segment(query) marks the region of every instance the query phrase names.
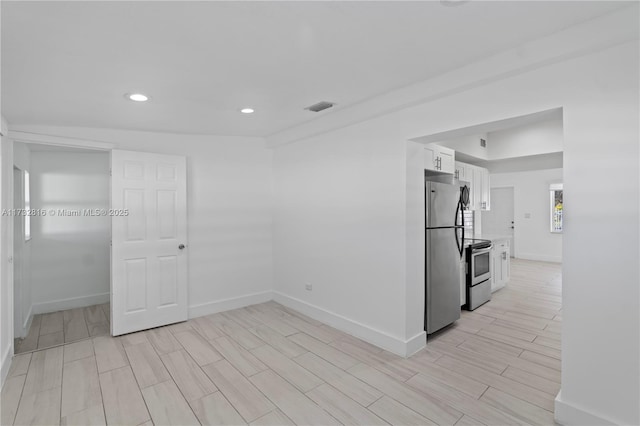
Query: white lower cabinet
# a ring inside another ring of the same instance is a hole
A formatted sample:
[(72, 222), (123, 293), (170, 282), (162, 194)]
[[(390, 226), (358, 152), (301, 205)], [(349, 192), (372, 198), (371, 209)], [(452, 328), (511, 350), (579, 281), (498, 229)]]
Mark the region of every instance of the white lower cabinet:
[(491, 291), (493, 292), (504, 287), (510, 279), (510, 240), (494, 240), (491, 255), (492, 268), (493, 266), (492, 275)]

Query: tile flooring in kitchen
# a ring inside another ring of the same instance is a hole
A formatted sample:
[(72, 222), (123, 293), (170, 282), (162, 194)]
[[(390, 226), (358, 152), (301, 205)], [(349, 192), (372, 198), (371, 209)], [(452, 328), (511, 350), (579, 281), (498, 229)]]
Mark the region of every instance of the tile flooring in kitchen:
[(272, 302), (198, 318), (182, 323), (118, 337), (100, 336), (15, 357), (2, 393), (2, 424), (115, 424), (119, 425), (210, 424), (302, 425), (319, 424), (472, 425), (553, 424), (554, 399), (560, 386), (561, 264), (513, 260), (511, 281), (485, 305), (472, 312), (464, 311), (461, 320), (429, 341), (426, 348), (406, 360)]

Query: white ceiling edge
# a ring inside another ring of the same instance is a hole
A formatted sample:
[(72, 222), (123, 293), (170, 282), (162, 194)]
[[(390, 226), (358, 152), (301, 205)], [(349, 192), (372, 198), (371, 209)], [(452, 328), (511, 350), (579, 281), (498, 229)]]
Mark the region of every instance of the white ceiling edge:
[(447, 131), (420, 137), (411, 140), (412, 141), (425, 144), (460, 138), (466, 136), (480, 135), (502, 130), (513, 128), (535, 123), (554, 120), (561, 120), (563, 117), (562, 113), (563, 109), (561, 107), (505, 119)]
[(482, 166), (487, 168), (491, 174), (510, 173), (516, 173), (520, 172), (553, 169), (563, 169), (563, 152), (555, 152), (553, 153), (549, 153), (527, 156), (505, 159), (488, 161)]
[(161, 141), (175, 142), (175, 140), (190, 141), (252, 141), (258, 143), (264, 143), (264, 138), (253, 136), (221, 135), (217, 134), (188, 134), (154, 131), (122, 129), (116, 128), (94, 127), (63, 126), (32, 124), (19, 124), (9, 123), (8, 136), (12, 140), (25, 143), (47, 144), (108, 150), (115, 149), (124, 141), (137, 140), (141, 137), (147, 137), (152, 136)]
[[(445, 97), (538, 68), (589, 54), (631, 41), (638, 40), (637, 19), (639, 8), (637, 2), (632, 5), (523, 45), (425, 81), (375, 97), (316, 119), (266, 137), (266, 147), (273, 148), (295, 142), (385, 115), (394, 112)], [(443, 133), (455, 129), (442, 129)], [(416, 135), (412, 138), (420, 137), (425, 135)]]
[(107, 155), (109, 152), (108, 150), (98, 149), (86, 147), (80, 147), (66, 146), (51, 144), (25, 143), (25, 142), (14, 141), (18, 143), (23, 143), (31, 153), (45, 153), (49, 154), (60, 153), (68, 153), (97, 154)]
[(109, 151), (115, 147), (112, 143), (106, 143), (84, 138), (78, 138), (66, 136), (57, 136), (52, 133), (42, 133), (18, 130), (10, 127), (8, 137), (14, 142), (19, 142), (29, 145), (34, 144), (42, 146), (58, 147), (60, 149), (85, 149), (103, 151)]

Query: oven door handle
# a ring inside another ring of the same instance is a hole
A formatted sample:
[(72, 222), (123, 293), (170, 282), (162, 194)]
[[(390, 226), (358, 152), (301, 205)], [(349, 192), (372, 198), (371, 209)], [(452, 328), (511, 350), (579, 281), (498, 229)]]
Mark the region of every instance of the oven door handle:
[(490, 245), (490, 247), (483, 249), (477, 249), (479, 250), (473, 249), (472, 253), (472, 257), (473, 256), (479, 255), (487, 253), (491, 251), (492, 247)]

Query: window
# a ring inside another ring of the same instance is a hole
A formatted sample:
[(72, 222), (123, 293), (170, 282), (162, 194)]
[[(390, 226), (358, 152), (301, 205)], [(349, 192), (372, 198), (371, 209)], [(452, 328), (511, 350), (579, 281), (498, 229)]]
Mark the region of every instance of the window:
[(557, 184), (550, 184), (550, 232), (555, 233), (562, 233), (563, 227), (563, 183)]
[(24, 221), (24, 235), (25, 241), (29, 241), (31, 238), (31, 227), (30, 204), (30, 179), (29, 172), (25, 170), (23, 173), (24, 206), (25, 210)]

